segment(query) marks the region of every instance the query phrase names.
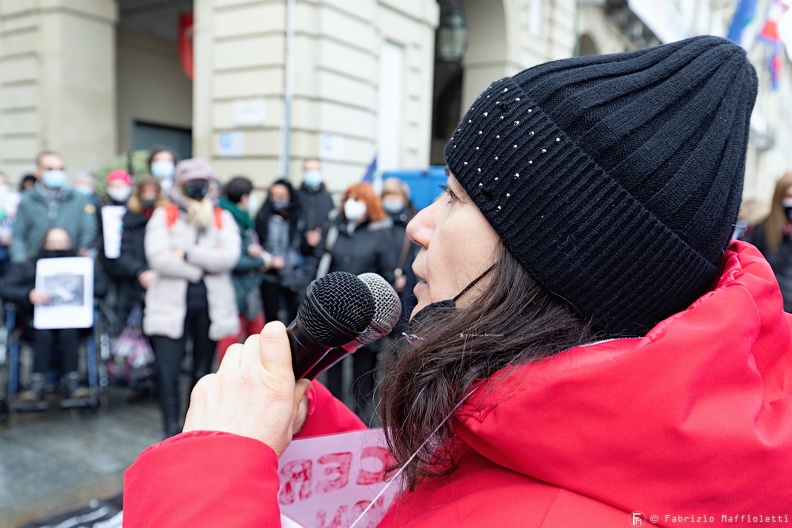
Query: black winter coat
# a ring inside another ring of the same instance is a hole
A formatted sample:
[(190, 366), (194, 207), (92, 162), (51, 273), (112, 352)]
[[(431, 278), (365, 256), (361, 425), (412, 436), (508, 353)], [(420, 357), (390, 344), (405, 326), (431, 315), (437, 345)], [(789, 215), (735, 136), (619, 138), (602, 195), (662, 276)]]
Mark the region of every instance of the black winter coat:
[(144, 298), (144, 291), (138, 281), (138, 276), (144, 271), (149, 269), (145, 254), (144, 243), (145, 232), (148, 219), (144, 214), (127, 210), (123, 218), (123, 228), (120, 253), (120, 258), (115, 261), (115, 272), (121, 280), (121, 287), (118, 300), (117, 315), (124, 324), (136, 303), (142, 305)]
[(399, 268), (406, 279), (404, 289), (399, 294), (402, 306), (402, 312), (400, 318), (401, 325), (396, 325), (391, 335), (398, 336), (407, 328), (403, 326), (409, 320), (411, 313), (417, 302), (413, 292), (417, 279), (412, 269), (412, 265), (420, 249), (417, 244), (410, 242), (405, 249), (406, 226), (416, 213), (405, 207), (401, 212), (391, 215), (394, 226), (394, 242), (393, 247), (395, 254), (395, 268)]
[(335, 207), (331, 195), (322, 187), (316, 190), (311, 190), (304, 183), (297, 192), (300, 205), (301, 213), (305, 230), (312, 230), (318, 227), (322, 228), (323, 233), (325, 233), (329, 224), (329, 214)]
[[(338, 231), (338, 236), (331, 251), (332, 257), (329, 272), (344, 271), (357, 275), (369, 272), (377, 273), (392, 285), (394, 281), (394, 273), (397, 256), (394, 250), (395, 246), (393, 224), (389, 217), (382, 221), (372, 222), (367, 221), (357, 226), (353, 232), (349, 232), (339, 215), (334, 221)], [(311, 269), (314, 278), (318, 262), (325, 250), (327, 233), (325, 232), (320, 243), (317, 248)]]

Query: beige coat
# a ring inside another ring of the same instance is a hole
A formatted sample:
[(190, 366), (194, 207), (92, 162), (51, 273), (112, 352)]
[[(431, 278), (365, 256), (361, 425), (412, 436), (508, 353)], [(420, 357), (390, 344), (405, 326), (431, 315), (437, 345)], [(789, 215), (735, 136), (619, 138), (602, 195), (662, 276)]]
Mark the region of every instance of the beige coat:
[[(146, 293), (143, 329), (147, 335), (161, 335), (176, 339), (183, 336), (186, 311), (186, 297), (188, 282), (198, 283), (202, 278), (206, 287), (210, 322), (209, 339), (216, 340), (238, 333), (239, 327), (236, 299), (230, 273), (239, 259), (241, 249), (238, 228), (232, 216), (226, 211), (222, 211), (222, 225), (219, 231), (214, 223), (201, 234), (186, 221), (186, 213), (182, 212), (171, 227), (166, 226), (166, 210), (158, 207), (146, 227), (145, 242), (145, 252), (149, 267), (157, 273)], [(177, 249), (183, 250), (186, 255), (184, 259), (177, 258), (171, 253)]]

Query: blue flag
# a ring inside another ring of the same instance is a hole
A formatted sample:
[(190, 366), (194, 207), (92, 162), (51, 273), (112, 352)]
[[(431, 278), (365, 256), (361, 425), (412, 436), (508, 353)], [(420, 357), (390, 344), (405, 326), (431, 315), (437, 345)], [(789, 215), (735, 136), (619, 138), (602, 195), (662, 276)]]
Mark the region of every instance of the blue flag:
[(740, 0), (728, 30), (727, 38), (738, 44), (747, 50), (751, 43), (749, 38), (744, 33), (747, 26), (753, 21), (757, 6), (757, 0)]
[(372, 183), (375, 174), (377, 170), (377, 156), (376, 153), (368, 167), (362, 179), (362, 182)]

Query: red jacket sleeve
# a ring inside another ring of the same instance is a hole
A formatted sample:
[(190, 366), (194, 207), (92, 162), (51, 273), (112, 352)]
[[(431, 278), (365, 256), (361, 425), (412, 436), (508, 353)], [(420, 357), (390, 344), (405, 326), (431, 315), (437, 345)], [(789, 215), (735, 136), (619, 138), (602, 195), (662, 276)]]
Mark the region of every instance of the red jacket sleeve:
[[(238, 526), (280, 526), (280, 512), (276, 497), (279, 487), (278, 460), (273, 450), (262, 442), (233, 434), (208, 431), (196, 431), (181, 434), (147, 448), (125, 473), (124, 500), (124, 528), (156, 527), (163, 528)], [(309, 407), (306, 421), (298, 436), (304, 437), (338, 433), (366, 428), (362, 421), (318, 382), (314, 382), (308, 392)]]
[(278, 460), (273, 450), (260, 441), (232, 434), (207, 431), (195, 431), (175, 436), (146, 449), (125, 473), (123, 524), (125, 528), (155, 527), (160, 528), (215, 528), (219, 526), (280, 526), (280, 513), (277, 501), (277, 492), (279, 487)]
[(313, 380), (312, 385), (307, 394), (309, 404), (307, 418), (302, 428), (295, 438), (301, 438), (340, 433), (357, 430), (366, 429), (366, 425), (340, 401), (333, 396), (321, 383)]

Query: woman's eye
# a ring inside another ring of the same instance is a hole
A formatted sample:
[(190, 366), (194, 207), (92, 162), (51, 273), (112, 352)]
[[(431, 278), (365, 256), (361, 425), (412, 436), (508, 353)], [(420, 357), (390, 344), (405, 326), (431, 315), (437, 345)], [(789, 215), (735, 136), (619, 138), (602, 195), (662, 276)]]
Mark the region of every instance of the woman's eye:
[(453, 202), (457, 201), (457, 197), (453, 191), (446, 185), (440, 185), (440, 187), (449, 197), (452, 202)]

